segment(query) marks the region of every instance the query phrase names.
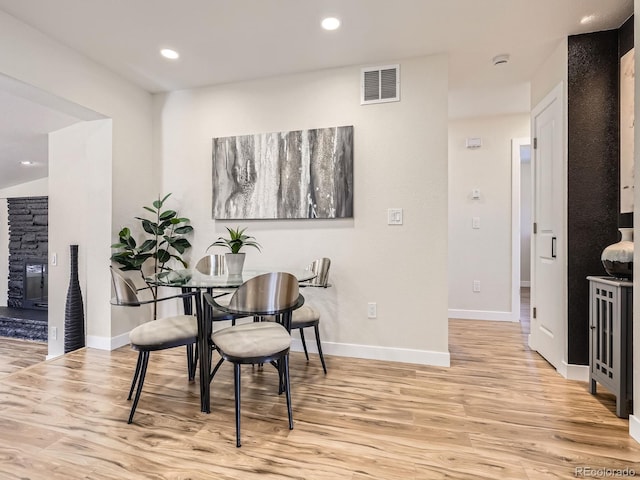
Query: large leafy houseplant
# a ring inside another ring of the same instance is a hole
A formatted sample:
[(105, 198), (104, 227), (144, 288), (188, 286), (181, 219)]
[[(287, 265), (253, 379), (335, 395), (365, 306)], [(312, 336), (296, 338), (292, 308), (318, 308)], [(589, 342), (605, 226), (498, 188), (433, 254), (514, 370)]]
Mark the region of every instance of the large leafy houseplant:
[[(128, 227), (122, 228), (119, 233), (119, 241), (110, 247), (118, 250), (111, 255), (111, 260), (121, 265), (120, 269), (124, 271), (139, 271), (144, 281), (145, 275), (142, 268), (144, 264), (150, 260), (154, 261), (152, 274), (158, 275), (172, 270), (170, 263), (173, 259), (185, 268), (187, 264), (181, 256), (192, 246), (185, 236), (193, 231), (189, 218), (180, 217), (175, 210), (163, 210), (164, 204), (171, 193), (153, 202), (153, 207), (146, 206), (142, 207), (153, 214), (153, 218), (134, 217), (141, 222), (141, 227), (148, 236), (142, 243), (137, 242)], [(155, 300), (157, 297), (157, 287), (152, 287), (151, 291)], [(154, 307), (154, 319), (157, 314)]]

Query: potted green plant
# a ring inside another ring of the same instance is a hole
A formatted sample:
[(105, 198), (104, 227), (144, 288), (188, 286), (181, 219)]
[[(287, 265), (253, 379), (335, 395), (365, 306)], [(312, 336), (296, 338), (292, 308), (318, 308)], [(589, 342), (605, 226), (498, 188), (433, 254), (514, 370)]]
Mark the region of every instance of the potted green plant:
[[(145, 275), (142, 269), (144, 264), (151, 259), (153, 263), (153, 269), (151, 273), (156, 275), (171, 271), (170, 261), (174, 260), (187, 269), (187, 264), (182, 258), (182, 254), (192, 246), (185, 236), (193, 231), (193, 227), (188, 224), (191, 220), (179, 216), (175, 210), (163, 210), (164, 203), (172, 193), (170, 193), (152, 203), (153, 207), (144, 206), (143, 208), (153, 214), (153, 218), (134, 217), (141, 222), (141, 227), (148, 236), (142, 243), (136, 241), (128, 227), (122, 228), (119, 233), (119, 241), (110, 247), (118, 250), (111, 255), (111, 260), (121, 265), (120, 269), (124, 271), (139, 271), (144, 281)], [(151, 287), (153, 298), (157, 298), (157, 287)], [(154, 305), (154, 318), (156, 317), (155, 304)]]
[(235, 229), (226, 227), (229, 237), (220, 237), (207, 248), (207, 252), (211, 247), (218, 246), (228, 248), (229, 252), (225, 254), (225, 262), (227, 269), (229, 275), (241, 275), (245, 258), (245, 253), (241, 251), (243, 247), (248, 246), (254, 247), (260, 251), (261, 247), (254, 237), (245, 234), (246, 228), (240, 229), (240, 226)]

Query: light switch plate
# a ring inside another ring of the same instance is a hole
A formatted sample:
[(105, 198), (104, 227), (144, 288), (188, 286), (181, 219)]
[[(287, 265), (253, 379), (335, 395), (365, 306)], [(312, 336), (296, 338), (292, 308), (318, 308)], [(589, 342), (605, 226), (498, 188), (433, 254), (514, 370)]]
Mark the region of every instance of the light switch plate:
[(401, 208), (389, 208), (388, 211), (388, 225), (402, 225), (403, 223), (403, 209)]
[(472, 217), (472, 228), (475, 229), (479, 229), (480, 227), (480, 217)]

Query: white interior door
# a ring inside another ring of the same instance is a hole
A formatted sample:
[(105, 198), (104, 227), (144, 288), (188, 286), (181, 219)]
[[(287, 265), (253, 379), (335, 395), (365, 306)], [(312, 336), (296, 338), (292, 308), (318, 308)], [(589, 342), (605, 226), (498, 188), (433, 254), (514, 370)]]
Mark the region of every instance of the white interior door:
[(532, 282), (531, 291), (532, 301), (531, 330), (529, 344), (557, 369), (561, 368), (561, 364), (564, 357), (566, 330), (566, 284), (564, 219), (566, 210), (565, 199), (566, 187), (564, 169), (562, 85), (561, 83), (532, 111), (532, 129), (534, 137), (533, 164), (533, 212), (534, 232), (532, 240)]

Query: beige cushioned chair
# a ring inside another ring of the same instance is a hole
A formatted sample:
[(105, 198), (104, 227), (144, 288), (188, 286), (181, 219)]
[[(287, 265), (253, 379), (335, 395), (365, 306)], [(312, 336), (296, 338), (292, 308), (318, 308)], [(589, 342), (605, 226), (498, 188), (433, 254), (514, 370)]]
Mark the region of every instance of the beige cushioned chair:
[(211, 255), (207, 255), (201, 258), (196, 264), (195, 269), (201, 273), (205, 275), (225, 275), (226, 271), (225, 256), (220, 254)]
[(289, 333), (292, 311), (304, 304), (304, 299), (299, 293), (298, 281), (294, 275), (282, 272), (262, 274), (247, 281), (238, 288), (226, 305), (218, 303), (216, 298), (205, 293), (206, 304), (215, 309), (238, 317), (274, 315), (278, 322), (256, 322), (237, 325), (215, 331), (211, 336), (212, 347), (217, 350), (221, 358), (211, 374), (211, 380), (225, 360), (234, 364), (235, 412), (236, 418), (236, 446), (241, 447), (240, 411), (241, 397), (241, 364), (259, 364), (272, 363), (278, 370), (280, 392), (285, 392), (289, 421), (289, 428), (293, 429), (288, 362), (291, 339)]
[[(197, 318), (192, 315), (178, 315), (145, 322), (134, 328), (129, 334), (131, 348), (139, 352), (137, 362), (128, 397), (131, 401), (132, 393), (138, 384), (129, 417), (128, 424), (132, 423), (135, 412), (141, 393), (149, 360), (150, 352), (181, 346), (187, 346), (187, 366), (189, 381), (193, 380), (195, 376), (196, 355), (193, 348), (197, 338)], [(137, 307), (142, 305), (175, 298), (184, 298), (194, 295), (193, 292), (147, 301), (140, 300), (137, 294), (138, 290), (131, 280), (126, 278), (112, 268), (111, 272), (115, 295), (112, 304), (120, 306)]]
[[(313, 327), (315, 335), (318, 352), (324, 373), (328, 373), (321, 345), (319, 329), (320, 313), (308, 303), (294, 311), (292, 316), (291, 329), (298, 329), (306, 358), (309, 361), (308, 353), (304, 333), (304, 328)], [(302, 286), (327, 288), (329, 285), (328, 280), (329, 270), (331, 263), (330, 259), (325, 257), (314, 261), (309, 268), (317, 275), (310, 281), (302, 284)]]

